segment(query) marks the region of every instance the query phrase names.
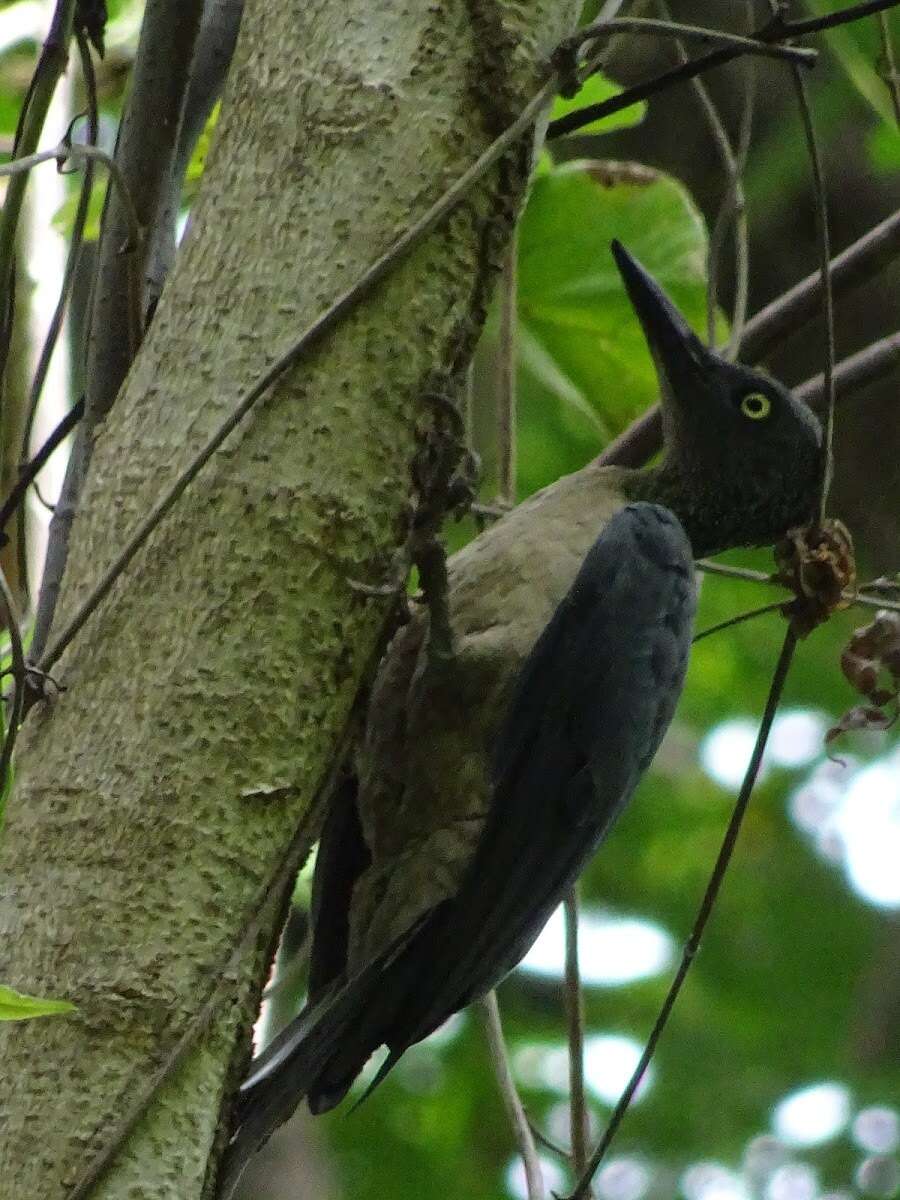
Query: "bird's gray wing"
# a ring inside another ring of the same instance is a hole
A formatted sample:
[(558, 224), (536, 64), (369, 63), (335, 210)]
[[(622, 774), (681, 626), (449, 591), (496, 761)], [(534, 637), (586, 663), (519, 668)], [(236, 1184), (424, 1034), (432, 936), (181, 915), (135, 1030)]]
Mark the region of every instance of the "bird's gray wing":
[(391, 950), (346, 983), (333, 985), (313, 1008), (302, 1013), (261, 1056), (241, 1090), (239, 1125), (229, 1153), (237, 1165), (287, 1116), (305, 1091), (315, 1112), (331, 1106), (343, 1096), (373, 1049), (385, 1042), (392, 1051), (374, 1081), (382, 1080), (406, 1047), (426, 1036), (451, 1014), (495, 985), (520, 959), (612, 823), (656, 750), (680, 695), (689, 648), (694, 602), (691, 550), (680, 524), (665, 508), (637, 503), (616, 514), (590, 551), (573, 586), (524, 663), (497, 743), (492, 804), (477, 849), (456, 896), (427, 913)]
[(416, 942), (420, 947), (429, 933), (441, 949), (418, 975), (419, 992), (433, 993), (405, 1044), (419, 1039), (454, 1010), (488, 990), (516, 965), (614, 821), (651, 760), (670, 721), (682, 687), (689, 652), (695, 597), (691, 548), (678, 520), (666, 509), (651, 504), (633, 504), (616, 514), (589, 552), (573, 586), (523, 665), (497, 744), (493, 770), (494, 796), (485, 828), (458, 895), (441, 908)]

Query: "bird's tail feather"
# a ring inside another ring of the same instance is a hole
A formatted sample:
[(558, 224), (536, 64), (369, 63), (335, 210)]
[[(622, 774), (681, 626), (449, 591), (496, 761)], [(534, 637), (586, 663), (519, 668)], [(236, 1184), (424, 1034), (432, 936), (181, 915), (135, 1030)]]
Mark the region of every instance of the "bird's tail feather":
[[(218, 1200), (229, 1200), (248, 1160), (292, 1114), (305, 1095), (314, 1114), (325, 1111), (341, 1101), (378, 1041), (376, 1026), (384, 1024), (386, 1011), (375, 998), (391, 994), (384, 986), (384, 976), (418, 927), (418, 923), (360, 972), (348, 980), (334, 985), (303, 1011), (255, 1058), (238, 1094), (235, 1130), (223, 1157), (219, 1173)], [(366, 1095), (380, 1082), (399, 1056), (392, 1053), (383, 1065)]]

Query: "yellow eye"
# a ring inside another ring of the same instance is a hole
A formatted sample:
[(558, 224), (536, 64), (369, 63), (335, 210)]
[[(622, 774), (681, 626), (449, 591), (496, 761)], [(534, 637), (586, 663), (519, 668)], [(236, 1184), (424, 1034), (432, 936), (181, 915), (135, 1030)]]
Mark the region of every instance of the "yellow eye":
[(747, 394), (741, 399), (740, 408), (743, 415), (752, 420), (758, 420), (765, 419), (771, 412), (771, 400), (761, 392)]

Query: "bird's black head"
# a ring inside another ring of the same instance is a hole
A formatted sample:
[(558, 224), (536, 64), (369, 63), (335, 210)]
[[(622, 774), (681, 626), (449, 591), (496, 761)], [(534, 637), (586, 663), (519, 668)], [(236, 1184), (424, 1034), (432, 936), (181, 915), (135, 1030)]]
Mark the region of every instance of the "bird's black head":
[(822, 474), (822, 431), (817, 417), (785, 387), (762, 373), (728, 361), (705, 347), (657, 283), (621, 244), (613, 241), (612, 252), (652, 354), (660, 381), (665, 451), (663, 463), (634, 482), (635, 497), (657, 500), (674, 510), (686, 528), (697, 556), (734, 546), (767, 544), (779, 538), (789, 527), (807, 522), (813, 514)]

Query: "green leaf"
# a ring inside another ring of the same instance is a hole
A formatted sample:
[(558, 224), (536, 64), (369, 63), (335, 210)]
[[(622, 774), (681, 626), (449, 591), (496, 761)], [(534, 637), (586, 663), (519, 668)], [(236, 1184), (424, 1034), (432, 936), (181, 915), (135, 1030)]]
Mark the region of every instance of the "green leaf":
[(869, 135), (867, 147), (870, 162), (875, 169), (886, 174), (892, 174), (900, 170), (900, 133), (895, 126), (883, 123), (872, 130)]
[(75, 1006), (70, 1002), (62, 1000), (43, 999), (20, 993), (4, 985), (0, 985), (0, 1019), (5, 1021), (24, 1020), (40, 1017), (67, 1013), (75, 1011)]
[[(598, 73), (588, 78), (575, 96), (570, 98), (557, 97), (552, 108), (550, 120), (556, 120), (573, 112), (605, 101), (621, 93), (623, 89), (602, 74)], [(639, 124), (644, 118), (647, 107), (643, 101), (590, 123), (577, 131), (579, 136), (592, 133), (605, 133)]]
[[(535, 179), (519, 229), (518, 294), (518, 367), (520, 492), (526, 494), (589, 460), (658, 395), (655, 369), (609, 250), (611, 240), (618, 237), (654, 275), (697, 329), (705, 326), (706, 286), (705, 278), (706, 234), (701, 215), (683, 187), (670, 177), (636, 164), (578, 161), (551, 168)], [(489, 324), (488, 353), (496, 338), (496, 317)]]
[(196, 195), (205, 169), (206, 161), (214, 131), (218, 122), (221, 105), (218, 101), (212, 108), (210, 115), (193, 151), (185, 176), (185, 194), (188, 202), (192, 201)]

